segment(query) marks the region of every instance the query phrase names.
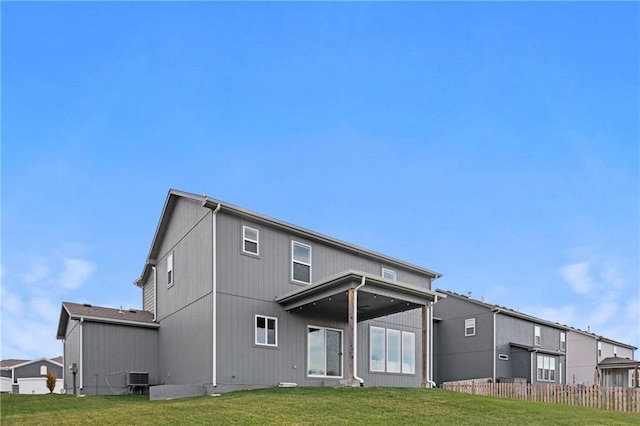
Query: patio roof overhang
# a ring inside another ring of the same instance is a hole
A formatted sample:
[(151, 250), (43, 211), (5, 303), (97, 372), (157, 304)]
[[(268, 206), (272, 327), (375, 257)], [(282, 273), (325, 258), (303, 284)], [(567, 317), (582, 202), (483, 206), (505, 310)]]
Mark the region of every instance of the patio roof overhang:
[(445, 298), (447, 295), (410, 284), (391, 280), (371, 274), (354, 270), (348, 270), (312, 284), (276, 297), (275, 301), (283, 306), (289, 313), (298, 311), (307, 314), (327, 315), (347, 322), (349, 302), (348, 298), (349, 290), (358, 287), (364, 278), (365, 285), (358, 290), (357, 307), (357, 318), (359, 322), (410, 310), (425, 306), (439, 298)]

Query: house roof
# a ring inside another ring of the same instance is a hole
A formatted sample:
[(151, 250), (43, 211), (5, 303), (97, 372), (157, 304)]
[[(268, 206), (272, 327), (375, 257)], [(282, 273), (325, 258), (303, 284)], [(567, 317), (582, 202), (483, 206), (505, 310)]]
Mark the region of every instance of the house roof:
[(362, 321), (418, 308), (446, 295), (414, 285), (388, 279), (375, 275), (353, 270), (347, 270), (335, 275), (276, 297), (275, 301), (281, 304), (288, 311), (304, 310), (305, 313), (314, 312), (324, 312), (331, 313), (339, 317), (345, 317), (348, 312), (348, 300), (347, 291), (365, 282), (358, 292), (358, 320)]
[(147, 311), (130, 309), (130, 310), (117, 309), (97, 306), (93, 306), (89, 304), (80, 304), (69, 302), (63, 302), (62, 305), (57, 335), (57, 339), (63, 339), (69, 319), (111, 323), (116, 324), (137, 326), (144, 327), (157, 327), (160, 325), (153, 320), (153, 313)]
[(599, 368), (604, 369), (627, 368), (633, 368), (640, 365), (640, 361), (636, 361), (628, 358), (609, 357), (602, 360), (598, 365)]
[(556, 351), (535, 346), (526, 345), (513, 342), (509, 342), (510, 346), (522, 349), (524, 349), (530, 352), (540, 353), (554, 355), (566, 355), (566, 352), (562, 351)]
[(63, 367), (61, 358), (59, 361), (57, 358), (50, 359), (45, 357), (42, 357), (31, 360), (22, 360), (14, 359), (2, 360), (0, 367), (6, 369), (10, 369), (17, 368), (35, 363), (42, 362), (46, 361), (59, 366)]
[(468, 296), (445, 290), (437, 289), (436, 291), (440, 292), (452, 297), (467, 301), (486, 308), (498, 313), (527, 320), (534, 323), (549, 326), (558, 329), (567, 331), (571, 329), (567, 325), (563, 325), (557, 322), (553, 322), (529, 315), (506, 307), (488, 303), (474, 299)]
[(155, 265), (158, 256), (159, 244), (167, 228), (173, 208), (178, 199), (185, 199), (199, 204), (212, 210), (218, 208), (225, 213), (249, 219), (259, 223), (263, 223), (269, 226), (285, 230), (294, 235), (303, 237), (313, 241), (317, 241), (365, 256), (372, 258), (426, 275), (434, 279), (440, 278), (443, 274), (391, 257), (342, 241), (308, 229), (301, 227), (264, 215), (221, 201), (202, 195), (198, 195), (173, 189), (168, 193), (153, 239), (141, 276), (134, 281), (136, 285), (141, 286), (148, 278), (151, 272), (151, 267)]
[(632, 345), (610, 339), (601, 335), (596, 334), (589, 331), (586, 331), (579, 329), (571, 327), (570, 330), (572, 332), (578, 333), (592, 338), (598, 341), (602, 341), (608, 343), (618, 346), (624, 347), (630, 349), (634, 351), (638, 349), (638, 348)]

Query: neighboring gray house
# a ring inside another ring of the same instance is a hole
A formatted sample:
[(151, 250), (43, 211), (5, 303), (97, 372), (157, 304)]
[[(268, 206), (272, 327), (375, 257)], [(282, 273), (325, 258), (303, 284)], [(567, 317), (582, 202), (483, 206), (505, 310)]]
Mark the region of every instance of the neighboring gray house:
[(566, 383), (567, 334), (568, 327), (553, 323), (509, 309), (477, 300), (452, 292), (436, 290), (448, 296), (434, 305), (435, 333), (435, 355), (436, 381), (439, 385), (445, 382), (469, 380), (481, 380), (497, 382), (524, 381), (528, 383)]
[(590, 386), (596, 384), (603, 386), (626, 387), (637, 386), (634, 377), (637, 368), (640, 362), (634, 360), (634, 352), (637, 348), (633, 346), (606, 338), (587, 331), (571, 328), (568, 337), (568, 341), (571, 348), (570, 355), (567, 361), (567, 381), (571, 384)]
[[(432, 282), (441, 274), (315, 232), (203, 196), (170, 189), (141, 275), (134, 283), (141, 288), (145, 321), (117, 321), (115, 312), (80, 315), (74, 310), (82, 305), (64, 303), (57, 337), (65, 341), (65, 366), (75, 362), (82, 375), (79, 383), (82, 393), (107, 393), (123, 390), (123, 384), (103, 383), (101, 378), (133, 371), (148, 372), (151, 385), (152, 398), (282, 385), (316, 386), (321, 385), (429, 387), (433, 384), (431, 306), (445, 295), (431, 290)], [(121, 350), (135, 350), (135, 363), (127, 356), (117, 357)], [(71, 383), (66, 372), (65, 389)]]
[(11, 359), (0, 361), (0, 391), (5, 392), (31, 394), (36, 394), (49, 393), (46, 383), (46, 378), (48, 371), (53, 373), (61, 380), (63, 373), (62, 357), (50, 359), (42, 357), (33, 360)]

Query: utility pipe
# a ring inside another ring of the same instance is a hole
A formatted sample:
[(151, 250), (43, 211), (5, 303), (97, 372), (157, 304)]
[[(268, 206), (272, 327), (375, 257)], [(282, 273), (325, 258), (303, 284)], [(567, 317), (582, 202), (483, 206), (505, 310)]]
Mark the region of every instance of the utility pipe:
[(354, 347), (353, 374), (353, 378), (360, 382), (360, 386), (364, 386), (364, 380), (357, 375), (357, 349), (358, 345), (357, 336), (357, 326), (358, 328), (357, 313), (358, 304), (357, 302), (358, 294), (358, 290), (364, 286), (367, 278), (363, 275), (362, 277), (361, 284), (357, 286), (354, 290), (354, 322), (353, 341)]

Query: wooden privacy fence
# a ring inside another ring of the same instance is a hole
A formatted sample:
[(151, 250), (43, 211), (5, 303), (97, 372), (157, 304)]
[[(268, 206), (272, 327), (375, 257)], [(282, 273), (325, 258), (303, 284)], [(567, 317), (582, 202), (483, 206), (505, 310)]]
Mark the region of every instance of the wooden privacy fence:
[(442, 388), (448, 390), (463, 393), (529, 401), (554, 403), (627, 412), (640, 413), (640, 388), (604, 387), (543, 384), (509, 383), (465, 382), (457, 382), (453, 383), (443, 383)]

